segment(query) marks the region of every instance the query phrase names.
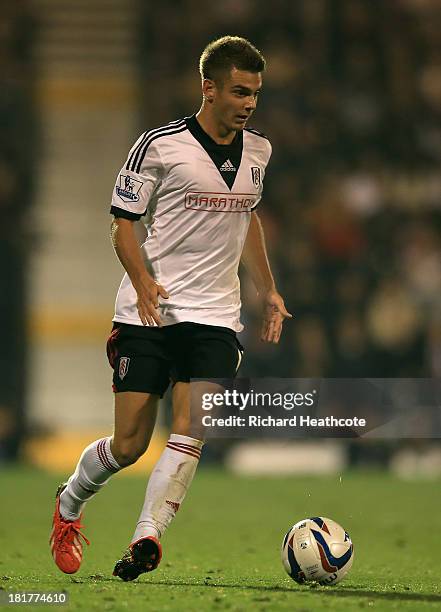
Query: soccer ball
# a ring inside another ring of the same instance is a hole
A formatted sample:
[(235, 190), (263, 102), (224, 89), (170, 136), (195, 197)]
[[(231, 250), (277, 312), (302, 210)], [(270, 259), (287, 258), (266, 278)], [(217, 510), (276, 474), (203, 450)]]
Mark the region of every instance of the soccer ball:
[(311, 582), (317, 582), (322, 585), (335, 585), (343, 579), (352, 566), (354, 555), (352, 542), (347, 532), (337, 523), (330, 519), (322, 517), (313, 517), (297, 522), (288, 532), (283, 539), (281, 554), (283, 565), (289, 576), (298, 583)]

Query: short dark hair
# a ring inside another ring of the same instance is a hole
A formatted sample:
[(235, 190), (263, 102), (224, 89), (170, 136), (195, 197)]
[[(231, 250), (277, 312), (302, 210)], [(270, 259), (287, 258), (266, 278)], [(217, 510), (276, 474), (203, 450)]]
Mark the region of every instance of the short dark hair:
[(266, 63), (264, 58), (260, 51), (250, 42), (246, 39), (238, 36), (224, 36), (209, 43), (204, 50), (200, 58), (199, 65), (199, 69), (202, 79), (220, 80), (223, 73), (230, 72), (233, 67), (239, 70), (249, 71), (255, 73), (264, 71)]

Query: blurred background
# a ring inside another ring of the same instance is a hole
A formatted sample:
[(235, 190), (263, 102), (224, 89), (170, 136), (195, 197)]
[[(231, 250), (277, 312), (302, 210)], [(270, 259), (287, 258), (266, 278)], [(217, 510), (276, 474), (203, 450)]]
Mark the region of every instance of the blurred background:
[[(441, 6), (439, 0), (274, 0), (270, 3), (241, 0), (208, 3), (201, 0), (76, 0), (1, 0), (0, 41), (0, 171), (1, 243), (0, 463), (21, 460), (56, 470), (71, 470), (86, 443), (112, 430), (111, 372), (105, 357), (105, 341), (110, 330), (115, 296), (123, 272), (109, 241), (109, 205), (114, 179), (135, 139), (144, 131), (197, 111), (200, 103), (199, 55), (209, 40), (228, 33), (247, 37), (265, 54), (268, 65), (263, 91), (252, 125), (268, 136), (274, 146), (260, 211), (276, 281), (294, 320), (286, 324), (280, 346), (267, 348), (259, 342), (260, 315), (253, 286), (242, 277), (245, 331), (240, 337), (247, 350), (241, 376), (312, 377), (440, 377), (441, 371)], [(224, 460), (236, 470), (335, 471), (350, 465), (383, 465), (403, 475), (440, 475), (441, 453), (437, 440), (388, 442), (270, 443), (214, 443), (206, 457)], [(165, 418), (145, 459), (129, 470), (145, 470), (158, 458), (166, 435)]]

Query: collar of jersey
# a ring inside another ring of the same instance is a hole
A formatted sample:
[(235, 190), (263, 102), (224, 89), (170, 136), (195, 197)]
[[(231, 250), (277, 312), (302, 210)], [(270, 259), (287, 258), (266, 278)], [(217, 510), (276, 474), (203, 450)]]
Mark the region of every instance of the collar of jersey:
[(206, 150), (222, 150), (226, 152), (237, 149), (241, 149), (243, 145), (243, 134), (242, 130), (237, 131), (234, 140), (229, 144), (217, 144), (203, 129), (197, 119), (195, 114), (185, 118), (186, 123), (188, 128), (191, 133), (200, 143)]

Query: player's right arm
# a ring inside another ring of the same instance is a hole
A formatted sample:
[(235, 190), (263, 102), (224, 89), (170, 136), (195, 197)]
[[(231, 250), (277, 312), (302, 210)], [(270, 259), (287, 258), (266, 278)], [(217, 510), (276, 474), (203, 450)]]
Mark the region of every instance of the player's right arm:
[(166, 299), (169, 297), (166, 290), (160, 285), (155, 280), (148, 272), (144, 263), (141, 250), (135, 232), (134, 225), (134, 221), (123, 218), (114, 218), (111, 227), (111, 236), (112, 244), (119, 259), (129, 276), (133, 286), (137, 294), (137, 305), (138, 313), (143, 325), (152, 325), (156, 324), (161, 327), (162, 322), (156, 309), (158, 308), (158, 295)]
[(155, 281), (145, 266), (134, 225), (147, 212), (150, 198), (161, 182), (163, 174), (163, 168), (159, 152), (149, 136), (150, 132), (146, 132), (138, 140), (130, 151), (125, 165), (121, 170), (116, 182), (112, 198), (111, 213), (114, 217), (111, 227), (111, 236), (112, 244), (119, 259), (127, 273), (137, 294), (137, 303), (138, 313), (143, 325), (162, 325), (161, 320), (157, 311), (159, 295), (165, 299), (169, 297), (167, 291)]

